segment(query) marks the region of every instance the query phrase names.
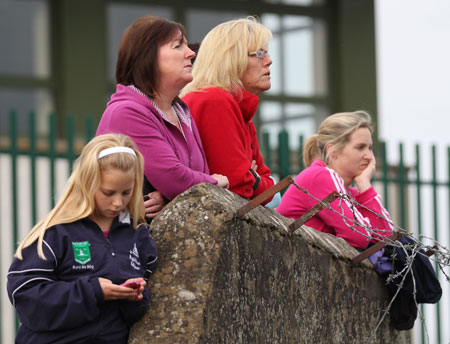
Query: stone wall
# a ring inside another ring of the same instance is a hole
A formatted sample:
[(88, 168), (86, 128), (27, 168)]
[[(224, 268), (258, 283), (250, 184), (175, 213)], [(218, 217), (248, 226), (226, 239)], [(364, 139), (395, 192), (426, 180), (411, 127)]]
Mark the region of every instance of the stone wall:
[(368, 261), (356, 266), (349, 260), (359, 253), (340, 238), (319, 232), (304, 226), (291, 235), (287, 229), (292, 220), (283, 217), (273, 210), (260, 206), (240, 218), (236, 218), (236, 210), (248, 202), (226, 190), (210, 184), (200, 184), (175, 198), (153, 222), (150, 229), (159, 249), (159, 266), (149, 282), (152, 296), (148, 313), (131, 331), (129, 343), (136, 344), (153, 343), (262, 343), (410, 343), (410, 333), (396, 331), (389, 326), (389, 316), (377, 331), (373, 331), (389, 301), (387, 291), (382, 279), (373, 271)]

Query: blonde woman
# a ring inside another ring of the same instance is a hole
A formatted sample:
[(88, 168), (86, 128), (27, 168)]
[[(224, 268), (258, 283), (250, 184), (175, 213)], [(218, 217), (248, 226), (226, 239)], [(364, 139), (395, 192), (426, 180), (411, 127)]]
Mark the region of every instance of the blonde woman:
[(7, 289), (9, 297), (16, 310), (21, 323), (16, 338), (16, 343), (91, 343), (95, 342), (126, 343), (130, 327), (145, 313), (149, 302), (149, 290), (145, 288), (146, 280), (152, 272), (157, 259), (156, 246), (144, 223), (144, 207), (141, 190), (143, 179), (143, 158), (129, 137), (117, 133), (95, 137), (84, 147), (64, 192), (53, 210), (36, 225), (20, 244), (8, 273)]
[(265, 165), (259, 149), (255, 126), (251, 121), (257, 110), (259, 100), (258, 95), (269, 89), (271, 85), (269, 68), (272, 62), (267, 50), (272, 35), (269, 29), (252, 17), (222, 23), (210, 31), (202, 41), (193, 68), (193, 81), (184, 88), (181, 95), (190, 108), (200, 133), (210, 172), (228, 176), (230, 190), (248, 199), (253, 198), (274, 185), (269, 168)]
[[(348, 201), (336, 200), (330, 204), (335, 211), (324, 209), (305, 224), (322, 232), (333, 234), (344, 239), (351, 245), (360, 249), (364, 249), (378, 238), (389, 236), (392, 231), (389, 214), (382, 204), (380, 196), (371, 185), (371, 180), (375, 172), (376, 163), (372, 148), (372, 137), (373, 127), (370, 115), (362, 111), (351, 113), (340, 113), (327, 117), (320, 126), (317, 134), (310, 137), (307, 141), (304, 148), (304, 160), (307, 167), (295, 178), (295, 182), (310, 192), (316, 199), (291, 185), (281, 199), (281, 204), (275, 209), (286, 217), (298, 218), (317, 203), (317, 199), (323, 199), (333, 191), (348, 195), (352, 199), (363, 206), (354, 206)], [(366, 226), (371, 230), (355, 224), (346, 219), (353, 219)], [(353, 182), (357, 187), (351, 187)], [(381, 215), (385, 218), (380, 218), (377, 214)]]

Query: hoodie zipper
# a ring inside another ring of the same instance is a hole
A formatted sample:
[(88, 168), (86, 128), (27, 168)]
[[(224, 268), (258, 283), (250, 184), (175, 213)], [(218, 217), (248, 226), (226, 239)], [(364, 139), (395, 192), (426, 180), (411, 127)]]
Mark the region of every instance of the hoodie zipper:
[(107, 238), (106, 237), (107, 245), (110, 251), (112, 256), (114, 257), (115, 255), (115, 253), (111, 243), (109, 239), (109, 234)]

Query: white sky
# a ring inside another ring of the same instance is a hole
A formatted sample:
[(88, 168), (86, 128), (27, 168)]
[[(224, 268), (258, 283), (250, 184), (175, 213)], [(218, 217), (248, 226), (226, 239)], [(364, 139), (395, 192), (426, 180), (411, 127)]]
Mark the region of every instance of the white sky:
[(380, 123), (379, 130), (380, 137), (390, 142), (421, 143), (435, 143), (441, 146), (450, 145), (450, 7), (450, 0), (375, 0), (377, 35), (378, 100), (378, 108)]

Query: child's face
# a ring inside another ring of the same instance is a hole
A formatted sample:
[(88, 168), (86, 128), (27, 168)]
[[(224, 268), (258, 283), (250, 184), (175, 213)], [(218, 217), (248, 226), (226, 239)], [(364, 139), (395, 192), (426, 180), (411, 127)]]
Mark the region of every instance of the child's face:
[(99, 187), (94, 196), (96, 209), (95, 210), (95, 219), (102, 221), (112, 221), (120, 212), (126, 208), (131, 198), (134, 187), (135, 170), (124, 171), (117, 169), (108, 169), (108, 170), (101, 172), (101, 182)]

